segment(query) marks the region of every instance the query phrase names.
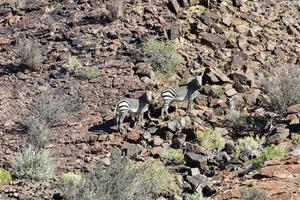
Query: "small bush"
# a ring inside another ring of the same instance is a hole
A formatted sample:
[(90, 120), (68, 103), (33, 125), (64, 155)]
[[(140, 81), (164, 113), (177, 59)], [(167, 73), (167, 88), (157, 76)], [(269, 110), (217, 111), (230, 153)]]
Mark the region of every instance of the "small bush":
[(198, 131), (196, 134), (197, 140), (200, 144), (202, 146), (207, 149), (213, 150), (214, 149), (219, 149), (223, 147), (224, 147), (225, 143), (224, 138), (223, 138), (221, 133), (217, 131), (214, 131), (214, 130), (210, 128), (203, 131)]
[(144, 59), (150, 63), (156, 72), (163, 74), (169, 74), (177, 72), (181, 63), (183, 63), (184, 59), (183, 58), (177, 51), (175, 46), (153, 38), (148, 40), (144, 43), (144, 44), (141, 51), (141, 55)]
[(183, 165), (185, 164), (184, 155), (183, 151), (180, 149), (168, 149), (162, 156), (162, 157), (172, 161), (177, 164), (183, 164)]
[(162, 164), (158, 162), (149, 162), (140, 166), (143, 170), (141, 174), (142, 181), (144, 185), (148, 185), (151, 194), (153, 194), (156, 196), (167, 194), (172, 194), (177, 193), (177, 194), (181, 192), (176, 182), (175, 176), (170, 172), (168, 168), (167, 168)]
[(241, 199), (244, 200), (267, 200), (267, 195), (266, 191), (262, 190), (264, 189), (254, 188), (244, 188), (241, 193)]
[(0, 168), (0, 186), (7, 185), (12, 183), (12, 177), (9, 171), (6, 170), (2, 168)]
[(62, 173), (60, 177), (63, 183), (68, 182), (72, 182), (76, 185), (78, 185), (83, 182), (83, 175), (82, 173), (78, 173), (69, 172), (65, 173)]
[(76, 57), (72, 56), (68, 61), (68, 63), (64, 64), (63, 67), (66, 71), (73, 75), (77, 75), (80, 69), (81, 70), (83, 67), (81, 63)]
[(85, 79), (89, 80), (95, 78), (99, 76), (99, 72), (98, 68), (94, 67), (90, 67), (88, 68), (84, 68), (80, 70), (78, 75), (81, 79)]
[(262, 144), (263, 142), (264, 141), (258, 138), (260, 137), (253, 138), (252, 136), (248, 136), (238, 140), (238, 144), (236, 150), (237, 154), (241, 154), (240, 153), (246, 150), (250, 150), (252, 152), (257, 151)]
[(299, 80), (300, 74), (300, 65), (293, 65), (287, 64), (280, 68), (276, 68), (274, 72), (267, 78), (264, 77), (261, 81), (264, 90), (269, 99), (268, 105), (268, 109), (282, 115), (286, 114), (289, 106), (300, 103), (300, 78)]
[(261, 155), (253, 160), (252, 161), (253, 167), (256, 168), (261, 168), (264, 164), (266, 161), (274, 159), (276, 157), (284, 157), (285, 153), (284, 149), (278, 147), (273, 144), (272, 145), (264, 149)]
[(24, 41), (26, 42), (20, 42), (20, 44), (18, 46), (17, 54), (20, 59), (20, 65), (23, 65), (27, 67), (32, 70), (37, 70), (38, 68), (41, 64), (43, 60), (43, 57), (42, 57), (40, 48), (38, 43), (34, 42)]
[(292, 142), (295, 146), (296, 145), (300, 144), (300, 134), (298, 133), (292, 133)]
[(123, 7), (124, 1), (122, 0), (110, 0), (108, 3), (109, 18), (113, 21), (116, 20), (122, 15), (123, 11)]
[(105, 167), (101, 162), (96, 169), (89, 173), (81, 184), (76, 185), (72, 183), (64, 184), (62, 189), (67, 199), (72, 200), (78, 199), (85, 200), (91, 200), (95, 199), (100, 200), (126, 200), (135, 199), (139, 200), (146, 199), (152, 199), (150, 195), (163, 194), (175, 192), (179, 192), (179, 189), (175, 181), (174, 175), (169, 172), (163, 165), (155, 163), (150, 163), (140, 164), (134, 163), (127, 159), (121, 156), (119, 152), (113, 151), (111, 158), (111, 166)]
[(49, 126), (42, 120), (37, 118), (33, 118), (30, 123), (29, 126), (29, 133), (31, 145), (36, 148), (44, 148), (47, 143), (49, 140)]
[(52, 164), (51, 156), (48, 150), (40, 149), (36, 149), (32, 147), (29, 147), (23, 151), (18, 153), (16, 157), (16, 161), (15, 174), (19, 177), (23, 177), (38, 181), (42, 180), (46, 180), (54, 177), (54, 168)]
[(69, 102), (66, 100), (62, 99), (62, 97), (58, 98), (54, 98), (53, 95), (48, 94), (44, 94), (39, 97), (31, 104), (30, 109), (33, 118), (38, 119), (44, 123), (49, 126), (53, 126), (54, 124), (59, 122), (62, 119), (69, 108), (68, 107)]
[(240, 128), (246, 125), (247, 123), (247, 116), (242, 112), (238, 110), (232, 109), (231, 108), (227, 114), (226, 113), (225, 120), (226, 122), (230, 127), (235, 128)]
[(204, 200), (203, 194), (199, 192), (200, 193), (196, 193), (189, 195), (188, 200)]

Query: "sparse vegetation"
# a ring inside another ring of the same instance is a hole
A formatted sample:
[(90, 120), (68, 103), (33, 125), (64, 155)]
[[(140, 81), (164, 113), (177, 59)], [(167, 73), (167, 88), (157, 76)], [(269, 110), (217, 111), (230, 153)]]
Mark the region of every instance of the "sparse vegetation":
[(83, 180), (83, 175), (82, 173), (78, 173), (69, 172), (65, 173), (62, 173), (60, 177), (63, 183), (64, 182), (68, 182), (70, 181), (77, 185), (78, 184), (80, 184)]
[(25, 42), (20, 42), (20, 44), (18, 46), (17, 54), (20, 59), (20, 65), (24, 65), (26, 67), (32, 70), (37, 70), (40, 66), (43, 60), (43, 59), (40, 48), (38, 43), (34, 42), (31, 42), (26, 40)]
[(274, 72), (267, 78), (264, 77), (261, 81), (264, 90), (269, 99), (268, 104), (268, 109), (282, 115), (286, 114), (289, 106), (300, 103), (300, 93), (299, 95), (300, 87), (300, 65), (295, 65), (287, 64), (280, 68), (276, 68)]
[(71, 57), (68, 62), (64, 65), (63, 66), (64, 69), (72, 75), (81, 79), (92, 79), (97, 77), (98, 75), (99, 77), (99, 71), (97, 67), (86, 67), (86, 68), (82, 66), (81, 62), (75, 57)]
[(54, 177), (54, 168), (52, 163), (51, 156), (49, 151), (44, 149), (37, 149), (31, 146), (20, 152), (16, 154), (16, 160), (15, 173), (17, 177), (22, 177), (27, 178), (38, 181), (42, 180), (46, 180)]
[(221, 85), (213, 85), (211, 86), (212, 92), (212, 96), (216, 98), (219, 97), (223, 94), (224, 94), (224, 87)]
[(210, 150), (217, 149), (221, 149), (225, 144), (224, 138), (223, 138), (221, 133), (212, 129), (213, 128), (209, 128), (203, 131), (198, 131), (196, 134), (197, 140), (200, 144), (202, 146), (207, 149), (212, 149)]
[(140, 164), (134, 163), (127, 159), (121, 156), (119, 152), (113, 151), (111, 158), (111, 165), (107, 167), (100, 163), (98, 167), (86, 176), (85, 180), (80, 184), (76, 185), (72, 183), (65, 185), (62, 189), (68, 199), (72, 200), (75, 199), (90, 200), (94, 199), (103, 200), (112, 200), (135, 199), (151, 199), (151, 195), (154, 195), (170, 193), (179, 192), (179, 189), (175, 181), (174, 175), (170, 173), (166, 167), (158, 163), (152, 163)]
[(0, 168), (0, 186), (7, 185), (11, 184), (12, 182), (12, 177), (9, 171), (6, 170), (2, 168)]
[(110, 0), (107, 7), (109, 12), (109, 17), (112, 21), (116, 20), (121, 16), (123, 12), (123, 8), (124, 0)]
[(243, 188), (243, 190), (241, 192), (241, 199), (244, 200), (267, 200), (267, 194), (265, 190), (257, 188)]
[(87, 67), (89, 68), (84, 68), (80, 70), (78, 75), (81, 79), (85, 79), (89, 80), (95, 78), (99, 76), (99, 71), (97, 67)]
[(253, 167), (256, 168), (261, 168), (264, 164), (266, 161), (274, 159), (276, 157), (284, 157), (285, 153), (284, 149), (278, 147), (273, 144), (270, 146), (265, 148), (260, 156), (252, 160)]
[(247, 115), (242, 112), (238, 110), (232, 109), (230, 109), (226, 115), (225, 118), (226, 124), (233, 128), (237, 128), (238, 129), (246, 125), (247, 123)]
[(263, 140), (258, 137), (254, 138), (251, 136), (247, 136), (243, 138), (238, 140), (238, 144), (236, 148), (236, 152), (238, 156), (241, 152), (242, 152), (246, 150), (250, 150), (251, 152), (258, 151), (259, 147), (262, 145), (263, 141)]
[(199, 192), (197, 193), (196, 193), (189, 195), (188, 200), (204, 200), (203, 194)]
[(63, 117), (67, 109), (67, 101), (66, 101), (59, 99), (55, 99), (50, 95), (42, 95), (31, 105), (30, 109), (32, 116), (32, 118), (28, 126), (29, 128), (30, 141), (32, 146), (36, 148), (43, 148), (47, 143), (49, 139), (49, 134), (51, 126), (60, 121)]
[(184, 155), (183, 151), (181, 150), (183, 149), (168, 149), (162, 156), (162, 157), (170, 160), (177, 164), (185, 164)]
[(68, 63), (64, 64), (63, 67), (66, 71), (73, 75), (79, 74), (78, 73), (78, 71), (83, 68), (81, 63), (76, 57), (72, 56), (68, 61)]
[(295, 145), (299, 145), (300, 143), (300, 134), (298, 133), (292, 133), (292, 143)]
[(167, 74), (176, 73), (179, 69), (180, 65), (184, 60), (182, 56), (178, 53), (175, 46), (171, 44), (168, 44), (162, 41), (160, 41), (154, 38), (151, 38), (145, 42), (141, 51), (141, 54), (144, 59), (150, 63), (156, 72), (163, 74)]

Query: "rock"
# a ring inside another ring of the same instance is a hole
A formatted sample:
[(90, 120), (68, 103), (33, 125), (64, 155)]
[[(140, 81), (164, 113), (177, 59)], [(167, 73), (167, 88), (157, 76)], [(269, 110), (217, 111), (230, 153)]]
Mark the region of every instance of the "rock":
[(141, 63), (137, 63), (135, 69), (136, 67), (136, 69), (135, 73), (139, 76), (148, 76), (149, 78), (153, 78), (152, 69), (151, 65), (147, 64), (149, 63), (139, 62)]
[(215, 83), (221, 82), (222, 83), (230, 83), (232, 82), (227, 75), (223, 73), (220, 69), (213, 67), (215, 68), (209, 67), (211, 68), (207, 68), (207, 72), (204, 77), (204, 80), (208, 78), (211, 79), (208, 81)]
[(154, 136), (153, 139), (153, 146), (161, 146), (164, 141), (158, 136)]
[(208, 166), (207, 165), (207, 157), (202, 155), (189, 152), (184, 156), (184, 157), (187, 165), (191, 167), (197, 167), (202, 170), (206, 170)]
[(188, 7), (189, 3), (188, 1), (190, 0), (177, 0), (180, 6), (184, 8), (187, 7)]
[(180, 36), (181, 30), (181, 28), (179, 24), (172, 24), (167, 30), (167, 34), (169, 39), (172, 40)]
[(173, 194), (175, 195), (172, 195), (171, 200), (182, 200), (184, 199), (177, 194)]
[(276, 43), (277, 42), (268, 42), (267, 45), (267, 50), (272, 51), (275, 49)]
[(208, 151), (204, 148), (197, 144), (192, 144), (194, 143), (187, 142), (186, 144), (186, 148), (188, 152), (192, 152), (193, 153), (202, 155), (206, 156), (208, 155)]
[(173, 139), (171, 147), (177, 149), (181, 148), (185, 142), (186, 140), (186, 134), (180, 134), (179, 136)]
[(240, 49), (244, 51), (245, 50), (246, 50), (249, 44), (247, 41), (248, 40), (244, 37), (239, 37), (237, 41), (238, 41), (238, 45)]
[(233, 5), (237, 7), (239, 7), (243, 6), (243, 0), (233, 0)]
[(226, 96), (231, 97), (237, 94), (237, 91), (233, 88), (230, 89), (226, 91), (225, 92)]
[(208, 45), (216, 48), (219, 47), (223, 46), (227, 40), (227, 39), (224, 35), (208, 33), (205, 32), (200, 34), (202, 43), (204, 44), (208, 44)]
[(169, 0), (168, 2), (168, 6), (171, 12), (172, 12), (177, 15), (178, 13), (179, 15), (180, 7), (177, 0)]
[(267, 143), (270, 144), (278, 144), (284, 141), (289, 135), (289, 129), (286, 128), (286, 125), (282, 124), (277, 125), (275, 128), (274, 128), (272, 132), (275, 134), (273, 134), (267, 139)]
[(179, 120), (173, 120), (168, 122), (168, 127), (171, 131), (175, 132), (179, 130), (180, 131), (185, 127), (190, 125), (191, 124), (191, 120), (189, 116), (185, 116), (187, 117), (180, 118)]
[(235, 150), (235, 147), (233, 143), (226, 143), (224, 149), (226, 153), (230, 155), (234, 154)]
[(190, 172), (191, 176), (195, 176), (200, 174), (200, 172), (199, 168), (191, 168)]
[(300, 104), (294, 104), (296, 105), (289, 106), (287, 112), (288, 110), (288, 114), (293, 114), (300, 113)]
[(126, 137), (128, 140), (136, 143), (140, 140), (141, 136), (138, 130), (134, 129), (130, 132), (128, 133), (127, 133)]
[(155, 147), (153, 147), (150, 152), (151, 152), (151, 154), (155, 157), (160, 157), (163, 151), (163, 148), (159, 146)]
[(252, 106), (256, 105), (258, 98), (261, 93), (262, 92), (258, 89), (257, 89), (255, 90), (250, 94), (246, 95), (245, 94), (245, 99), (247, 103), (251, 106)]
[(281, 178), (288, 178), (295, 177), (300, 175), (300, 165), (298, 164), (294, 164), (288, 165), (278, 164), (280, 165), (271, 166), (267, 166), (260, 169), (260, 174), (264, 176), (272, 178), (272, 177)]

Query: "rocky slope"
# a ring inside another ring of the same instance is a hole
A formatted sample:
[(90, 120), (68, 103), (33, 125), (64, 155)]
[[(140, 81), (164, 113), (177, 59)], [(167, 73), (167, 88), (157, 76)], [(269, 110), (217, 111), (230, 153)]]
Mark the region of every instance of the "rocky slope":
[[(271, 199), (300, 199), (300, 192), (298, 184), (300, 175), (299, 156), (289, 155), (282, 160), (268, 163), (260, 171), (256, 171), (242, 177), (238, 175), (244, 162), (234, 160), (229, 150), (240, 136), (251, 134), (267, 135), (267, 143), (282, 146), (289, 152), (292, 148), (289, 132), (299, 129), (300, 110), (296, 107), (292, 111), (290, 117), (293, 123), (293, 130), (289, 125), (290, 121), (272, 123), (272, 114), (265, 112), (262, 102), (264, 96), (261, 90), (259, 78), (265, 71), (269, 72), (286, 63), (300, 64), (300, 15), (299, 6), (275, 1), (247, 1), (235, 0), (215, 1), (177, 0), (163, 1), (159, 0), (145, 1), (125, 0), (123, 15), (117, 20), (112, 22), (106, 17), (109, 13), (104, 2), (95, 0), (59, 1), (44, 0), (40, 1), (28, 0), (23, 4), (18, 6), (10, 1), (0, 2), (0, 142), (0, 167), (10, 170), (13, 166), (15, 153), (24, 147), (28, 138), (25, 125), (29, 122), (28, 106), (44, 91), (59, 91), (76, 100), (76, 108), (68, 118), (52, 128), (49, 148), (53, 151), (57, 166), (57, 172), (80, 170), (89, 171), (94, 164), (105, 157), (114, 146), (124, 150), (127, 156), (139, 160), (145, 160), (151, 158), (160, 159), (163, 151), (171, 146), (185, 150), (187, 162), (186, 166), (171, 165), (182, 178), (182, 187), (191, 194), (200, 184), (205, 195), (217, 199), (240, 199), (240, 188), (250, 186), (265, 189)], [(205, 83), (198, 98), (191, 117), (184, 117), (183, 106), (171, 114), (172, 122), (147, 122), (145, 129), (135, 128), (124, 136), (117, 132), (114, 126), (109, 126), (113, 117), (112, 107), (122, 96), (137, 97), (150, 85), (157, 85), (161, 90), (169, 84), (168, 80), (159, 80), (153, 76), (153, 72), (150, 66), (136, 57), (136, 49), (140, 47), (143, 41), (150, 36), (157, 36), (175, 43), (185, 60), (182, 70), (174, 79), (181, 83), (185, 82), (193, 73), (198, 74), (205, 69)], [(12, 186), (0, 188), (0, 198), (59, 199), (61, 195), (55, 181), (50, 183), (37, 183), (26, 180), (15, 180)], [(25, 38), (41, 43), (43, 61), (40, 71), (34, 72), (18, 67), (17, 44)], [(208, 127), (213, 127), (221, 132), (228, 144), (222, 155), (212, 157), (210, 152), (193, 143), (195, 132)], [(88, 81), (76, 79), (63, 71), (63, 66), (72, 56), (76, 56), (85, 68), (95, 66), (99, 69), (99, 76)], [(251, 120), (239, 129), (229, 127), (224, 124), (224, 115), (232, 104), (244, 111)], [(200, 165), (201, 177), (194, 168)], [(182, 127), (173, 126), (179, 121)], [(190, 174), (194, 169), (196, 174)]]

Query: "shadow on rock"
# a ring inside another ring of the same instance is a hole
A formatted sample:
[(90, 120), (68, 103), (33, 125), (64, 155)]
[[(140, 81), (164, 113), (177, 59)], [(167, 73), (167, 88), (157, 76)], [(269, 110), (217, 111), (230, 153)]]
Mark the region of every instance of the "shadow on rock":
[(96, 134), (100, 134), (109, 133), (118, 132), (117, 129), (115, 119), (112, 119), (110, 120), (97, 125), (92, 126), (88, 128), (88, 132), (90, 132)]

